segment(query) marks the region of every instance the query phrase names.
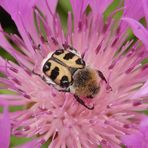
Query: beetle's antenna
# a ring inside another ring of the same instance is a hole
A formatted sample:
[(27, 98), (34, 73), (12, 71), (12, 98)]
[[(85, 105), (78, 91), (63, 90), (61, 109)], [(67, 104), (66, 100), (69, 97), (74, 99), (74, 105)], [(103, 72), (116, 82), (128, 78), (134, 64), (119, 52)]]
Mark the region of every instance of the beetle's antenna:
[(69, 49), (71, 51), (75, 53), (77, 53), (77, 50), (71, 46), (66, 42), (62, 44), (62, 45), (65, 50)]
[(64, 47), (65, 51), (66, 50), (70, 47), (66, 41), (64, 41), (66, 42), (61, 45)]
[[(41, 74), (36, 73), (33, 69), (32, 72), (32, 73), (37, 76), (41, 78), (43, 81), (47, 82), (45, 77), (40, 75)], [(48, 85), (50, 84), (48, 83), (47, 83)]]
[(44, 59), (45, 58), (43, 54), (42, 53), (41, 48), (41, 44), (39, 44), (35, 47), (34, 45), (34, 48), (35, 52), (40, 54), (40, 56)]

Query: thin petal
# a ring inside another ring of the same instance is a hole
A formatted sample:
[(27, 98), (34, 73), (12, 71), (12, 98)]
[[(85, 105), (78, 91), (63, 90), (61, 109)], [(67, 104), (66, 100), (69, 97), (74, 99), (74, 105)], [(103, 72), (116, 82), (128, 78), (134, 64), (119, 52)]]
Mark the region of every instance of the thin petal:
[(0, 147), (3, 148), (8, 148), (9, 147), (10, 139), (10, 121), (8, 113), (8, 108), (6, 107), (4, 107), (4, 111), (2, 119), (0, 121)]
[(40, 10), (44, 12), (44, 15), (48, 17), (50, 15), (54, 14), (56, 10), (56, 5), (57, 7), (58, 0), (48, 0), (42, 1), (38, 0), (36, 4), (39, 8)]
[(38, 139), (34, 140), (33, 140), (26, 143), (22, 145), (17, 147), (18, 148), (35, 148), (33, 147), (38, 148), (40, 148), (40, 144)]
[(0, 28), (0, 46), (2, 47), (9, 53), (17, 60), (19, 61), (17, 62), (20, 62), (26, 66), (26, 67), (31, 68), (31, 65), (27, 57), (22, 54), (22, 53), (15, 50), (10, 44), (5, 37), (1, 30), (1, 26)]
[(78, 0), (70, 0), (72, 7), (74, 15), (74, 20), (75, 28), (77, 26), (80, 21), (80, 19), (87, 6), (89, 2), (88, 0), (80, 0), (82, 1)]
[(144, 26), (137, 21), (131, 18), (125, 18), (127, 17), (121, 19), (125, 21), (130, 25), (130, 26), (132, 29), (136, 37), (140, 39), (144, 44), (147, 48), (146, 48), (148, 51), (148, 40), (147, 42), (148, 36), (148, 32), (144, 27)]
[[(146, 116), (142, 121), (140, 125), (140, 127), (141, 131), (145, 132), (148, 131), (148, 117)], [(148, 137), (148, 134), (147, 135)]]
[(128, 148), (141, 148), (139, 147), (143, 148), (147, 148), (148, 138), (147, 129), (148, 131), (148, 119), (145, 115), (141, 122), (139, 126), (139, 131), (138, 131), (135, 133), (130, 135), (126, 135), (122, 137), (123, 144), (124, 143), (127, 147)]
[(130, 135), (126, 136), (122, 139), (123, 143), (128, 147), (126, 148), (140, 148), (142, 145), (142, 139), (143, 137), (139, 134), (135, 135), (137, 134), (133, 135)]
[(47, 19), (48, 25), (49, 26), (50, 26), (53, 31), (54, 26), (55, 27), (53, 23), (54, 16), (56, 9), (56, 5), (57, 7), (58, 0), (43, 0), (45, 1), (38, 0), (36, 3), (36, 4), (39, 9), (44, 15)]
[[(137, 20), (141, 19), (144, 15), (143, 6), (141, 1), (137, 0), (125, 0), (124, 3), (124, 8), (123, 17), (129, 17), (134, 19)], [(126, 31), (128, 26), (125, 22), (121, 22), (120, 28), (122, 28), (119, 30), (123, 30), (120, 32), (124, 32)]]
[(130, 17), (135, 19), (138, 20), (144, 16), (143, 5), (142, 7), (142, 2), (138, 0), (125, 0), (124, 8), (125, 6), (125, 8), (123, 16), (126, 17)]
[(102, 14), (113, 1), (114, 0), (102, 0), (104, 1), (100, 0), (90, 0), (90, 4), (92, 8), (92, 9), (96, 14), (100, 13), (98, 14)]
[(143, 0), (143, 6), (146, 20), (147, 24), (147, 28), (148, 26), (148, 1), (147, 0)]
[(133, 94), (133, 98), (138, 98), (148, 96), (148, 80), (135, 94), (134, 96)]
[[(34, 37), (35, 38), (33, 38), (35, 42), (38, 42), (38, 36), (36, 31), (35, 28), (34, 20), (33, 15), (33, 11), (32, 7), (34, 6), (35, 0), (27, 2), (29, 1), (27, 0), (22, 1), (18, 0), (11, 0), (11, 4), (9, 0), (0, 0), (0, 5), (10, 14), (12, 18), (15, 22), (19, 31), (19, 32), (21, 35), (26, 44), (26, 45), (32, 54), (33, 56), (34, 54), (34, 50), (32, 48), (31, 42), (28, 35), (29, 34)], [(30, 23), (27, 23), (28, 22)]]

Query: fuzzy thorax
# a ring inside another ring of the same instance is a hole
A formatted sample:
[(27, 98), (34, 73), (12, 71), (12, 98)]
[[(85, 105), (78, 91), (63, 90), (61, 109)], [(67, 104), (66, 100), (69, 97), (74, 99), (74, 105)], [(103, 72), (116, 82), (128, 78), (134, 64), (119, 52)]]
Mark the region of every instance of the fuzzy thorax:
[(100, 83), (101, 79), (98, 76), (96, 70), (92, 69), (88, 67), (85, 67), (87, 68), (77, 70), (74, 74), (73, 77), (73, 84), (71, 88), (71, 92), (75, 93), (78, 96), (92, 98), (99, 92), (100, 88)]

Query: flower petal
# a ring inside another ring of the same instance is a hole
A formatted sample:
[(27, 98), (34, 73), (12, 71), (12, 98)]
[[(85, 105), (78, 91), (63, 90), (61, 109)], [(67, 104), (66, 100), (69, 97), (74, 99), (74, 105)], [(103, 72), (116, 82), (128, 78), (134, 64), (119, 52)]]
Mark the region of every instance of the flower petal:
[[(140, 124), (140, 127), (141, 131), (145, 132), (148, 131), (148, 117), (145, 117)], [(147, 135), (148, 137), (148, 134)]]
[[(2, 48), (3, 48), (9, 53), (17, 60), (19, 61), (17, 62), (20, 62), (26, 66), (26, 67), (31, 68), (31, 64), (32, 65), (29, 61), (27, 57), (20, 52), (15, 50), (7, 40), (4, 35), (3, 31), (1, 29), (2, 29), (0, 25), (0, 45)], [(0, 60), (2, 60), (1, 58)]]
[(55, 27), (53, 23), (54, 16), (55, 14), (56, 8), (58, 1), (59, 0), (43, 0), (45, 1), (38, 0), (36, 3), (36, 5), (39, 9), (44, 15), (47, 19), (48, 25), (49, 26), (50, 26), (53, 31), (54, 29), (53, 28)]
[(148, 95), (148, 81), (133, 95), (133, 99), (134, 98), (144, 97)]
[(135, 19), (138, 20), (144, 16), (143, 5), (142, 7), (142, 2), (138, 0), (125, 0), (124, 8), (125, 6), (125, 8), (123, 16), (126, 17), (130, 17)]
[(32, 147), (39, 148), (40, 148), (41, 143), (40, 143), (38, 139), (34, 140), (33, 140), (26, 143), (22, 145), (17, 147), (18, 148), (32, 148), (30, 147), (34, 148)]
[(123, 136), (122, 141), (123, 139), (123, 143), (128, 147), (126, 148), (141, 148), (139, 147), (143, 148), (147, 148), (148, 138), (148, 133), (147, 135), (148, 127), (148, 118), (146, 117), (144, 117), (144, 120), (143, 118), (139, 126), (139, 132), (138, 130), (135, 134), (127, 135)]
[(4, 148), (8, 148), (9, 147), (10, 139), (10, 130), (11, 126), (10, 125), (10, 121), (8, 113), (8, 109), (5, 105), (4, 110), (4, 111), (2, 119), (0, 121), (0, 147)]
[(144, 27), (144, 26), (137, 21), (131, 18), (124, 17), (126, 18), (122, 18), (122, 20), (126, 21), (130, 26), (131, 27), (133, 31), (136, 36), (137, 37), (142, 41), (147, 48), (148, 51), (148, 40), (147, 42), (148, 36), (148, 32)]
[(70, 0), (72, 6), (74, 17), (74, 23), (75, 29), (80, 21), (80, 19), (87, 6), (89, 2), (89, 0), (80, 0), (82, 1), (76, 0)]
[[(1, 0), (0, 3), (1, 6), (10, 14), (12, 18), (15, 22), (19, 31), (19, 32), (21, 35), (26, 44), (26, 45), (32, 54), (33, 55), (34, 55), (34, 51), (32, 47), (31, 42), (28, 35), (31, 34), (29, 35), (33, 36), (33, 40), (36, 42), (38, 42), (38, 36), (35, 27), (33, 15), (33, 11), (32, 7), (34, 6), (35, 0), (29, 1), (28, 3), (28, 0), (21, 1), (17, 0), (12, 0), (10, 5), (10, 1), (8, 0)], [(27, 23), (28, 22), (30, 23)]]
[(93, 11), (97, 14), (102, 14), (113, 1), (114, 0), (102, 0), (104, 1), (99, 0), (95, 1), (97, 0), (90, 0), (90, 4), (92, 8)]
[(139, 134), (134, 134), (136, 135), (131, 135), (125, 136), (123, 139), (123, 143), (128, 147), (126, 148), (131, 148), (129, 147), (134, 148), (140, 148), (142, 145), (142, 139), (143, 137)]
[(143, 5), (145, 16), (147, 23), (147, 28), (148, 26), (148, 10), (147, 12), (148, 8), (148, 1), (147, 0), (143, 0)]

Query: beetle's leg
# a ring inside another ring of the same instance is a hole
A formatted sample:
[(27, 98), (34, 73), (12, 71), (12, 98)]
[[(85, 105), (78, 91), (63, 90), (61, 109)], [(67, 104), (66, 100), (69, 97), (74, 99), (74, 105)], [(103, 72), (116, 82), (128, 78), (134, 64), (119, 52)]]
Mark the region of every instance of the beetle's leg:
[(91, 107), (87, 106), (82, 99), (81, 99), (76, 95), (74, 95), (75, 99), (82, 105), (86, 107), (87, 109), (92, 110), (94, 109), (94, 105)]
[(98, 74), (103, 81), (105, 81), (105, 82), (107, 85), (107, 90), (113, 91), (112, 90), (112, 88), (109, 84), (105, 77), (101, 71), (97, 70)]
[(37, 76), (41, 78), (42, 80), (46, 82), (46, 80), (44, 76), (42, 76), (34, 71), (33, 69), (32, 72), (32, 73)]
[(38, 76), (42, 78), (42, 76), (34, 71), (33, 69), (32, 72), (33, 74)]

